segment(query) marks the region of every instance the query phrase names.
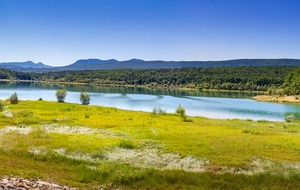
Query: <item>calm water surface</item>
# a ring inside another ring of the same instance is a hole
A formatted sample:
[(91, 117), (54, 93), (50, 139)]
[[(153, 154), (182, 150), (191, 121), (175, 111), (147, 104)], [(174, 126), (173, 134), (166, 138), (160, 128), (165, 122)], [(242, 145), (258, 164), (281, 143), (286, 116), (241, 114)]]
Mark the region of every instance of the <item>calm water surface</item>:
[(65, 102), (80, 103), (79, 96), (80, 91), (85, 91), (91, 94), (91, 100), (90, 104), (95, 105), (100, 105), (109, 107), (113, 107), (130, 110), (135, 110), (151, 112), (155, 106), (160, 108), (170, 113), (174, 113), (177, 105), (180, 104), (185, 107), (187, 115), (194, 116), (202, 116), (211, 118), (228, 119), (238, 118), (241, 119), (266, 120), (277, 121), (283, 121), (286, 113), (290, 113), (300, 112), (300, 105), (285, 104), (258, 102), (252, 99), (252, 97), (258, 94), (252, 93), (222, 92), (206, 92), (171, 90), (156, 90), (136, 88), (112, 87), (79, 86), (73, 85), (54, 85), (35, 83), (16, 83), (0, 82), (0, 99), (7, 99), (12, 93), (16, 92), (20, 100), (36, 100), (39, 98), (46, 100), (56, 101), (55, 93), (57, 89), (65, 88), (68, 92)]

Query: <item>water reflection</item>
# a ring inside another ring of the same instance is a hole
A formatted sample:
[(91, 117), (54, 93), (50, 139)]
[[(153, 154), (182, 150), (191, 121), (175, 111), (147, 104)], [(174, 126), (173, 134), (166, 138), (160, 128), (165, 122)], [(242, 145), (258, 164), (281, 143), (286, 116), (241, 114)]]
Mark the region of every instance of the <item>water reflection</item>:
[(135, 94), (158, 95), (168, 95), (177, 97), (188, 96), (205, 96), (209, 97), (232, 98), (249, 98), (257, 95), (260, 93), (250, 92), (227, 92), (209, 91), (191, 90), (165, 89), (152, 89), (148, 88), (126, 87), (111, 87), (105, 86), (83, 85), (59, 84), (47, 83), (31, 82), (0, 82), (0, 89), (16, 89), (14, 88), (22, 89), (45, 89), (43, 90), (55, 89), (53, 90), (64, 88), (68, 91), (79, 92), (77, 91), (94, 92), (102, 93), (119, 94)]
[(57, 89), (65, 88), (68, 92), (65, 102), (80, 103), (79, 96), (80, 91), (85, 91), (90, 93), (91, 97), (90, 103), (94, 105), (99, 105), (118, 108), (122, 109), (144, 111), (151, 112), (154, 107), (159, 107), (173, 114), (177, 105), (180, 104), (186, 108), (186, 113), (191, 116), (202, 116), (212, 118), (228, 119), (237, 118), (242, 119), (265, 120), (280, 121), (284, 120), (284, 116), (287, 112), (300, 113), (300, 105), (279, 104), (275, 103), (258, 102), (251, 99), (251, 98), (255, 93), (220, 92), (183, 91), (179, 90), (161, 89), (148, 89), (136, 88), (114, 87), (108, 87), (73, 85), (63, 85), (39, 83), (12, 83), (0, 82), (0, 99), (5, 99), (16, 91), (20, 99), (27, 100), (36, 100), (40, 98), (47, 100), (56, 101), (55, 93)]

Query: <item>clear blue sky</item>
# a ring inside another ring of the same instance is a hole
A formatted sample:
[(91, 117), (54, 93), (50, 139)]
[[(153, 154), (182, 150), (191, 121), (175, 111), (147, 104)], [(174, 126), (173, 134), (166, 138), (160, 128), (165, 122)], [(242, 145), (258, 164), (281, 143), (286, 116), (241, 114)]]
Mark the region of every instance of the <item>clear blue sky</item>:
[(300, 58), (300, 0), (0, 0), (0, 62), (21, 61), (31, 60), (51, 65), (65, 65), (73, 63), (78, 59), (92, 58), (125, 60), (135, 58), (150, 60), (219, 60), (243, 58)]

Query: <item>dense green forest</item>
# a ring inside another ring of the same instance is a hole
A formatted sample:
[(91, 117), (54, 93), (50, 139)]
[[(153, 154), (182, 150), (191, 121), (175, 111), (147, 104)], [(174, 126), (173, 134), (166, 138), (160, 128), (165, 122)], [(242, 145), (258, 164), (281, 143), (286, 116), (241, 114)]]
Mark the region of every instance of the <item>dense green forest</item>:
[(284, 94), (291, 95), (300, 95), (300, 66), (299, 68), (288, 74), (285, 81), (283, 85)]
[(284, 83), (280, 86), (276, 86), (272, 85), (272, 86), (268, 88), (268, 94), (271, 95), (281, 96), (286, 95), (300, 95), (300, 67), (298, 67), (298, 68), (290, 72), (285, 78)]
[(30, 80), (32, 79), (31, 75), (30, 75), (27, 73), (17, 72), (6, 69), (4, 69), (0, 68), (0, 79), (18, 80)]
[(102, 85), (145, 85), (151, 87), (162, 87), (166, 88), (173, 87), (184, 87), (202, 89), (235, 90), (266, 91), (270, 86), (278, 87), (282, 85), (290, 72), (294, 71), (298, 67), (286, 66), (267, 66), (265, 67), (225, 67), (203, 68), (192, 68), (170, 69), (149, 69), (145, 70), (131, 69), (109, 70), (71, 71), (50, 72), (44, 73), (23, 73), (4, 70), (0, 70), (0, 79), (7, 79), (30, 80), (40, 81), (61, 82), (65, 82), (84, 83)]

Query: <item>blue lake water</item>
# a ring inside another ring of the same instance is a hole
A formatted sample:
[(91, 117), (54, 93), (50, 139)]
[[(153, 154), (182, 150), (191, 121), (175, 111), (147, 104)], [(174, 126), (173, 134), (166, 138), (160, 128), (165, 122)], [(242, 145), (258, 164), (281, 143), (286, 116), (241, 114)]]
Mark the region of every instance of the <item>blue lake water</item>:
[(80, 103), (79, 97), (80, 91), (87, 91), (91, 96), (90, 105), (98, 105), (129, 110), (134, 110), (150, 112), (155, 108), (160, 108), (170, 113), (174, 113), (177, 106), (180, 104), (186, 109), (186, 114), (190, 116), (201, 116), (210, 118), (227, 119), (231, 119), (235, 118), (242, 119), (283, 121), (286, 113), (293, 113), (300, 112), (300, 105), (274, 103), (258, 102), (252, 99), (252, 97), (257, 94), (251, 93), (219, 92), (212, 92), (169, 90), (159, 90), (135, 88), (113, 87), (80, 86), (72, 85), (67, 85), (63, 86), (59, 85), (51, 85), (36, 83), (16, 83), (0, 82), (0, 99), (7, 99), (12, 93), (16, 92), (20, 100), (36, 100), (40, 98), (44, 100), (56, 101), (55, 93), (57, 89), (65, 88), (68, 92), (65, 102)]

